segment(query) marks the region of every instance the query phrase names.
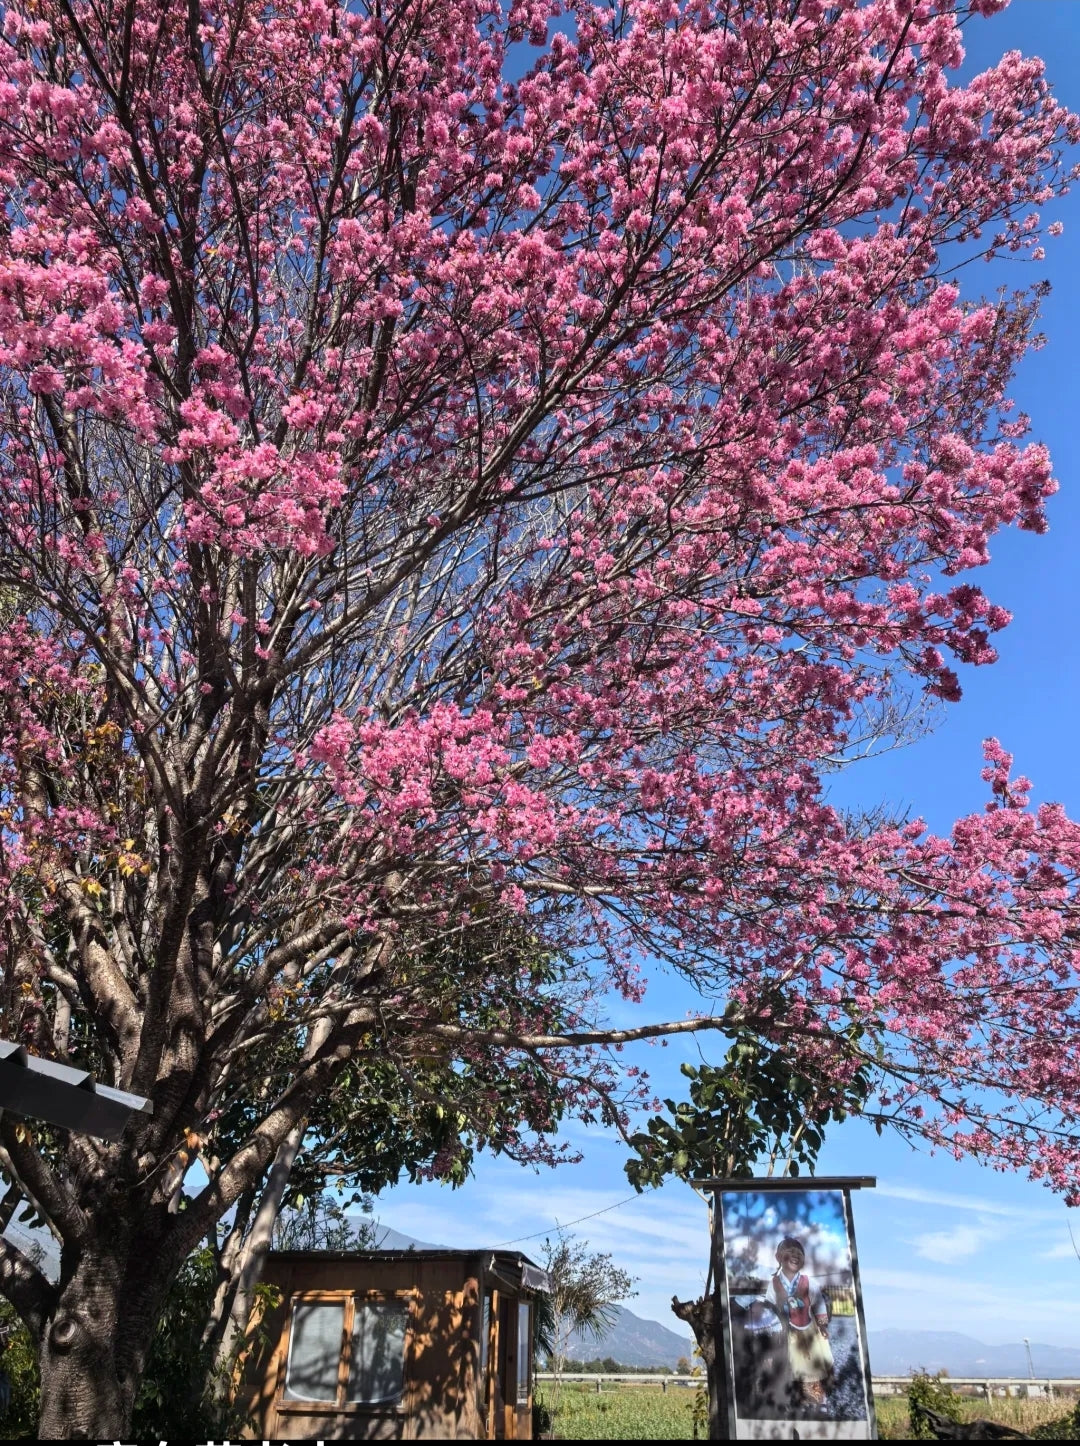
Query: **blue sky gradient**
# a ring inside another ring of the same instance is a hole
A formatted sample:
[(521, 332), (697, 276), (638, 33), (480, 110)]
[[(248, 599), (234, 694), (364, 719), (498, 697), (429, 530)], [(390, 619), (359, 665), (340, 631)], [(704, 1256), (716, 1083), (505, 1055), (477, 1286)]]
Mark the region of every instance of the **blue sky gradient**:
[[(1048, 243), (1045, 262), (1005, 261), (968, 267), (960, 282), (967, 297), (1048, 278), (1054, 288), (1042, 307), (1047, 346), (1027, 359), (1011, 394), (1033, 420), (1033, 436), (1050, 446), (1062, 491), (1049, 504), (1051, 531), (1043, 538), (1012, 531), (997, 537), (990, 566), (970, 576), (1015, 617), (997, 641), (1001, 660), (992, 667), (963, 670), (964, 700), (946, 709), (934, 733), (909, 747), (857, 765), (836, 786), (845, 804), (904, 808), (944, 831), (958, 815), (982, 808), (981, 741), (993, 734), (1016, 756), (1018, 770), (1033, 778), (1035, 800), (1058, 800), (1080, 817), (1080, 757), (1077, 750), (1080, 503), (1080, 374), (1075, 355), (1080, 329), (1080, 189), (1053, 208), (1065, 235)], [(856, 1121), (835, 1129), (818, 1164), (821, 1174), (876, 1174), (879, 1186), (854, 1198), (868, 1329), (891, 1327), (962, 1331), (991, 1343), (1031, 1338), (1038, 1373), (1037, 1342), (1080, 1346), (1080, 1265), (1069, 1238), (1069, 1218), (1080, 1245), (1080, 1215), (1043, 1187), (949, 1158), (921, 1153)], [(574, 1123), (565, 1134), (585, 1155), (580, 1164), (537, 1174), (505, 1161), (481, 1160), (471, 1181), (457, 1192), (433, 1185), (387, 1191), (377, 1208), (384, 1223), (435, 1244), (489, 1246), (519, 1241), (526, 1252), (539, 1246), (544, 1232), (587, 1216), (573, 1230), (640, 1278), (633, 1310), (675, 1327), (670, 1296), (701, 1293), (707, 1257), (706, 1208), (688, 1187), (678, 1184), (635, 1198), (622, 1171), (627, 1151), (612, 1133)], [(1080, 111), (1080, 0), (1016, 0), (1004, 14), (968, 24), (966, 74), (977, 73), (1012, 48), (1042, 56), (1059, 99)], [(680, 1040), (625, 1056), (646, 1066), (659, 1095), (685, 1093), (677, 1065), (700, 1058), (694, 1041)], [(677, 1018), (696, 1006), (688, 988), (657, 976), (648, 992), (648, 1016)]]

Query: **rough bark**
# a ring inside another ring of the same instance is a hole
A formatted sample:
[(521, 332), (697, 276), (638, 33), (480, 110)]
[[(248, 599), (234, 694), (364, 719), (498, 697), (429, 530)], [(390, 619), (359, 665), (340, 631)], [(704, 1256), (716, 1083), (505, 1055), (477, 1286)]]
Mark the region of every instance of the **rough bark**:
[(723, 1329), (723, 1317), (720, 1302), (716, 1295), (708, 1295), (693, 1301), (679, 1301), (676, 1297), (672, 1297), (672, 1308), (675, 1315), (691, 1327), (705, 1369), (709, 1409), (708, 1440), (728, 1440), (727, 1424), (728, 1408), (724, 1354), (719, 1337)]
[(161, 1293), (144, 1268), (132, 1270), (130, 1250), (99, 1241), (82, 1251), (72, 1275), (61, 1283), (54, 1312), (46, 1324), (39, 1355), (41, 1374), (41, 1412), (38, 1429), (41, 1439), (119, 1440), (129, 1433), (136, 1394), (154, 1332)]

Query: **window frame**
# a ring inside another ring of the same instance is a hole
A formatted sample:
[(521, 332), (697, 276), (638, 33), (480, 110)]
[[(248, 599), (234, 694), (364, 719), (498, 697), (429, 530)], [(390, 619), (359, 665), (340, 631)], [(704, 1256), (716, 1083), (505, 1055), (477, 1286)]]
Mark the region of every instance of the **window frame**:
[(341, 1356), (345, 1338), (343, 1332), (339, 1342), (337, 1378), (334, 1401), (287, 1396), (297, 1311), (319, 1306), (340, 1307), (343, 1331), (348, 1312), (347, 1303), (339, 1296), (333, 1299), (320, 1296), (316, 1298), (295, 1298), (291, 1301), (288, 1319), (288, 1330), (285, 1346), (281, 1389), (282, 1403), (287, 1407), (296, 1407), (324, 1409), (333, 1408), (340, 1394)]
[[(533, 1364), (534, 1348), (533, 1337), (534, 1303), (529, 1297), (518, 1297), (518, 1306), (515, 1330), (515, 1381), (516, 1409), (527, 1411), (531, 1404), (533, 1389)], [(525, 1321), (525, 1337), (523, 1342), (521, 1327), (523, 1316)], [(525, 1366), (524, 1378), (520, 1375), (523, 1358)]]
[[(302, 1291), (293, 1293), (289, 1299), (275, 1395), (275, 1407), (279, 1412), (306, 1415), (396, 1414), (405, 1412), (409, 1389), (408, 1367), (411, 1354), (417, 1291), (413, 1289), (389, 1290), (366, 1290)], [(402, 1389), (397, 1399), (374, 1403), (350, 1402), (346, 1399), (351, 1365), (352, 1335), (357, 1304), (396, 1304), (404, 1305), (406, 1314), (403, 1353)], [(339, 1356), (336, 1397), (334, 1402), (290, 1399), (286, 1394), (289, 1361), (291, 1354), (294, 1316), (297, 1307), (318, 1304), (343, 1305), (343, 1328)]]

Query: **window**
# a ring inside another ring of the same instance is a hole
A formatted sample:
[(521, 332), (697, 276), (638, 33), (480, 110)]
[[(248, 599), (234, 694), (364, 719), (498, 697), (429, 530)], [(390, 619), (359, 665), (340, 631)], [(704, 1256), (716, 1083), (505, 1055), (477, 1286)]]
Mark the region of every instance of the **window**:
[(404, 1352), (408, 1310), (405, 1301), (355, 1302), (351, 1332), (351, 1348), (347, 1399), (349, 1403), (379, 1404), (397, 1400), (402, 1394), (404, 1383)]
[(403, 1394), (406, 1339), (410, 1301), (401, 1297), (379, 1298), (350, 1296), (331, 1299), (294, 1298), (282, 1401), (318, 1403), (330, 1406), (375, 1406), (397, 1403)]
[(486, 1377), (491, 1327), (492, 1305), (492, 1298), (490, 1293), (485, 1293), (482, 1304), (481, 1336), (480, 1341), (480, 1375), (481, 1381), (485, 1381)]
[(529, 1398), (530, 1372), (532, 1352), (532, 1343), (530, 1329), (530, 1304), (524, 1301), (518, 1307), (517, 1346), (517, 1402), (519, 1406), (527, 1405)]
[(296, 1303), (293, 1310), (284, 1395), (285, 1399), (333, 1403), (337, 1400), (339, 1372), (344, 1332), (345, 1306), (343, 1302)]

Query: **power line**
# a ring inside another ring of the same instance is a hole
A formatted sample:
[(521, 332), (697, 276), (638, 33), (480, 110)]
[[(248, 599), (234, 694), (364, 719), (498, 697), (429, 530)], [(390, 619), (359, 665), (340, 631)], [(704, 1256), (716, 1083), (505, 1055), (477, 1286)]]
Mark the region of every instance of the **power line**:
[[(561, 1225), (557, 1220), (554, 1227), (556, 1230), (569, 1228), (616, 1209), (640, 1197), (636, 1194)], [(525, 1236), (502, 1242), (492, 1248), (496, 1249), (502, 1248), (515, 1244), (522, 1243), (550, 1234), (551, 1226), (541, 1230)]]

